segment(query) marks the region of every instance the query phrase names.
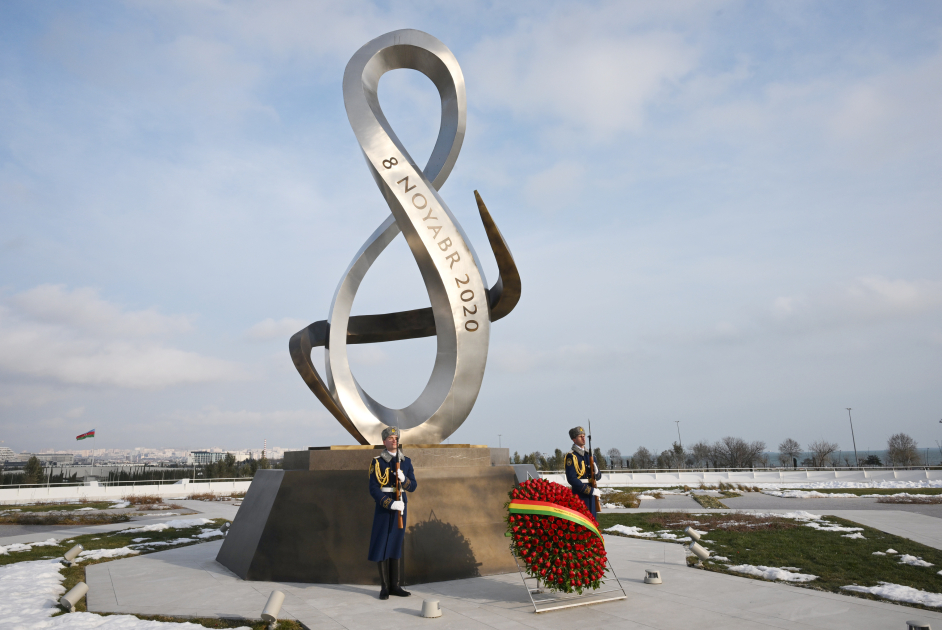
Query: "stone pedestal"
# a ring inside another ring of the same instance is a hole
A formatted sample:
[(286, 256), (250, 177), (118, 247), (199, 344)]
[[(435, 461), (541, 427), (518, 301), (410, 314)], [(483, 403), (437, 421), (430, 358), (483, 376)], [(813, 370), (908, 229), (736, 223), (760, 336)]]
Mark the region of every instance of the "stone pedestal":
[[(369, 460), (380, 453), (381, 446), (334, 446), (285, 453), (284, 470), (258, 470), (216, 560), (244, 579), (315, 583), (379, 584), (376, 565), (366, 560), (375, 504), (368, 492)], [(505, 505), (515, 480), (508, 450), (468, 445), (405, 445), (403, 451), (413, 462), (418, 489), (409, 495), (404, 554), (405, 582), (415, 584), (517, 571), (505, 535)]]

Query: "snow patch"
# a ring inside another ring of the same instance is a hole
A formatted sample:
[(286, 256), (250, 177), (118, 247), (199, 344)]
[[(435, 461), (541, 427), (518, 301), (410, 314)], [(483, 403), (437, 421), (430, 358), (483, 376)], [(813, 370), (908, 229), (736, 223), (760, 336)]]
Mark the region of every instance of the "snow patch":
[(613, 532), (631, 536), (634, 536), (650, 538), (657, 537), (657, 534), (649, 532), (645, 532), (636, 526), (626, 526), (619, 524), (613, 526), (604, 530), (607, 532)]
[(859, 532), (854, 533), (841, 535), (844, 537), (852, 539), (867, 539)]
[(873, 552), (872, 556), (873, 555), (885, 556), (887, 555), (885, 552), (877, 551), (878, 552)]
[[(118, 615), (100, 616), (92, 613), (80, 612), (54, 617), (50, 616), (60, 611), (55, 602), (66, 592), (62, 584), (64, 577), (60, 572), (61, 566), (57, 560), (41, 560), (16, 563), (0, 567), (0, 615), (6, 627), (25, 628), (44, 628), (58, 630), (84, 630), (96, 628), (112, 630), (206, 630), (201, 626), (190, 623), (170, 623), (142, 620), (129, 615)], [(250, 630), (244, 626), (237, 630)]]
[(95, 560), (105, 558), (111, 558), (129, 555), (135, 555), (140, 552), (129, 547), (121, 547), (123, 548), (109, 549), (85, 550), (80, 553), (78, 558), (76, 558), (76, 562), (80, 562), (83, 560)]
[(845, 527), (835, 524), (827, 522), (823, 522), (819, 523), (815, 522), (810, 522), (805, 525), (821, 531), (838, 532), (859, 532), (864, 529), (860, 527)]
[(925, 567), (934, 566), (933, 564), (925, 561), (918, 557), (906, 554), (902, 554), (899, 559), (901, 564), (904, 564), (921, 567)]
[(842, 586), (841, 589), (855, 592), (868, 593), (884, 599), (924, 605), (931, 607), (942, 607), (942, 594), (933, 593), (887, 582), (880, 582), (878, 586), (870, 587), (863, 587), (856, 585)]
[(46, 546), (56, 546), (59, 544), (56, 538), (50, 538), (45, 541), (30, 543), (15, 543), (5, 546), (0, 546), (0, 555), (7, 555), (12, 552), (30, 551), (33, 547)]
[(140, 532), (163, 531), (172, 528), (187, 528), (199, 526), (211, 523), (211, 520), (203, 518), (195, 519), (181, 519), (173, 520), (163, 523), (158, 523), (147, 525), (142, 527), (125, 529), (115, 533), (133, 533)]
[(798, 582), (808, 582), (818, 578), (818, 576), (806, 574), (797, 573), (787, 569), (794, 569), (794, 567), (780, 568), (761, 566), (757, 566), (744, 564), (731, 566), (727, 565), (729, 570), (736, 572), (763, 578), (768, 580)]

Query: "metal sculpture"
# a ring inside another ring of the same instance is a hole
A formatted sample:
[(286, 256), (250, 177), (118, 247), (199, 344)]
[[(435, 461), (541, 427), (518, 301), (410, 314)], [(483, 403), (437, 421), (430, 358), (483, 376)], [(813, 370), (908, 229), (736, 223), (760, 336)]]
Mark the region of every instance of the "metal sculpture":
[[(328, 320), (315, 322), (292, 336), (288, 347), (299, 374), (319, 400), (361, 444), (381, 444), (381, 431), (388, 426), (400, 427), (403, 443), (439, 444), (466, 420), (479, 393), (487, 358), (490, 323), (509, 314), (520, 298), (520, 278), (510, 251), (477, 191), (476, 202), (499, 269), (499, 280), (488, 290), (481, 265), (462, 228), (438, 193), (454, 166), (464, 138), (466, 119), (465, 84), (456, 58), (441, 41), (419, 30), (398, 30), (376, 38), (357, 51), (345, 68), (343, 90), (347, 115), (373, 177), (392, 212), (354, 256), (335, 292)], [(437, 336), (437, 355), (427, 387), (411, 405), (402, 409), (390, 409), (377, 402), (359, 386), (350, 369), (346, 345)], [(377, 95), (378, 82), (385, 72), (405, 68), (416, 70), (430, 78), (440, 93), (442, 109), (440, 132), (427, 165), (421, 172), (391, 128), (380, 107)], [(364, 316), (349, 315), (360, 283), (377, 257), (401, 231), (421, 271), (431, 302), (431, 308)], [(326, 386), (309, 358), (313, 347), (325, 346)]]

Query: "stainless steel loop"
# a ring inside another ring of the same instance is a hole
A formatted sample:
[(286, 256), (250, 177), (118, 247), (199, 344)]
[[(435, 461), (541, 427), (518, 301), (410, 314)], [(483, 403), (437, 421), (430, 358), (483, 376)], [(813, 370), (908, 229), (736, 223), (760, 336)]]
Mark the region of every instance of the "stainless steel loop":
[[(342, 88), (348, 117), (370, 170), (391, 212), (357, 252), (336, 289), (328, 320), (314, 322), (291, 337), (288, 348), (299, 374), (324, 406), (361, 444), (380, 444), (382, 430), (394, 425), (402, 429), (402, 441), (414, 444), (439, 444), (452, 434), (467, 419), (480, 390), (488, 352), (490, 323), (508, 315), (520, 300), (520, 277), (510, 250), (477, 191), (474, 197), (499, 270), (499, 280), (488, 290), (480, 262), (468, 239), (438, 192), (454, 166), (464, 138), (466, 118), (465, 84), (456, 58), (440, 40), (417, 30), (400, 30), (383, 35), (360, 48), (347, 65)], [(419, 398), (403, 409), (387, 408), (363, 391), (350, 370), (347, 345), (437, 336), (437, 353), (431, 376)], [(439, 91), (442, 109), (440, 131), (430, 159), (421, 172), (392, 129), (382, 112), (377, 95), (378, 82), (385, 72), (402, 68), (416, 69), (431, 79)], [(401, 231), (414, 256), (429, 295), (432, 307), (393, 313), (351, 316), (351, 310), (359, 285), (375, 260)], [(325, 346), (326, 385), (310, 360), (313, 348)]]
[[(456, 58), (441, 41), (421, 31), (405, 30), (385, 34), (362, 47), (347, 64), (342, 87), (347, 114), (373, 176), (392, 212), (355, 255), (336, 291), (330, 311), (326, 354), (327, 380), (330, 395), (364, 439), (378, 445), (385, 426), (398, 426), (402, 431), (402, 442), (438, 444), (452, 434), (469, 415), (480, 389), (487, 357), (490, 324), (487, 286), (478, 259), (459, 224), (438, 193), (455, 164), (464, 136), (466, 117), (465, 86)], [(374, 261), (400, 231), (404, 234), (423, 277), (431, 302), (437, 340), (437, 351), (433, 370), (425, 389), (413, 403), (402, 409), (391, 409), (378, 402), (360, 387), (351, 371), (347, 351), (347, 334), (351, 308), (360, 283)], [(377, 95), (379, 80), (386, 72), (402, 68), (417, 70), (433, 81), (441, 96), (442, 114), (438, 138), (428, 163), (421, 172), (384, 117)]]

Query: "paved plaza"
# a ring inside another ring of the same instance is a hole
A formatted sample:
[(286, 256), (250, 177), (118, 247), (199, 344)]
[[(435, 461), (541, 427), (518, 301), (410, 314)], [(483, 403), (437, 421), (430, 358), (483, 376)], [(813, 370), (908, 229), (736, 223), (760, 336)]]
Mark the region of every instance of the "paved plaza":
[[(587, 624), (616, 626), (620, 628), (680, 628), (703, 627), (736, 628), (905, 628), (905, 621), (916, 618), (942, 627), (942, 612), (930, 612), (892, 604), (685, 567), (684, 548), (678, 544), (608, 536), (605, 541), (614, 568), (628, 596), (625, 600), (536, 614), (518, 573), (410, 586), (414, 597), (383, 602), (377, 599), (378, 587), (351, 585), (320, 585), (242, 581), (214, 560), (222, 540), (88, 566), (87, 570), (89, 611), (188, 616), (257, 618), (272, 590), (281, 590), (287, 595), (281, 616), (298, 620), (310, 628), (366, 630), (382, 615), (384, 625), (395, 628), (412, 624), (435, 624), (444, 628), (558, 628)], [(791, 512), (802, 510), (837, 516), (942, 549), (942, 520), (933, 515), (909, 511), (883, 509), (884, 504), (860, 503), (856, 500), (781, 499), (768, 497), (785, 508), (765, 506), (740, 511)], [(0, 525), (0, 545), (128, 528), (127, 523), (80, 528), (38, 528), (25, 533)], [(225, 502), (175, 501), (204, 518), (234, 518), (238, 506)], [(605, 511), (626, 512), (677, 510), (708, 512), (686, 497), (644, 501), (642, 509)], [(419, 616), (423, 598), (440, 600), (443, 618), (426, 620)], [(644, 569), (659, 569), (664, 579), (663, 585), (644, 585)], [(145, 522), (167, 520), (168, 514), (133, 519)], [(827, 503), (856, 509), (822, 509)], [(767, 500), (763, 496), (745, 496), (757, 503)]]
[[(892, 604), (687, 568), (682, 545), (616, 537), (605, 538), (613, 566), (629, 596), (624, 600), (535, 614), (518, 573), (411, 586), (413, 597), (383, 601), (377, 599), (378, 587), (351, 585), (319, 585), (242, 581), (213, 560), (222, 542), (218, 541), (91, 566), (87, 570), (89, 610), (97, 612), (127, 612), (197, 616), (236, 616), (257, 618), (272, 590), (284, 591), (283, 617), (297, 619), (311, 629), (366, 630), (382, 619), (382, 627), (393, 628), (428, 624), (437, 628), (490, 629), (600, 627), (672, 629), (701, 627), (718, 628), (790, 628), (867, 629), (904, 628), (908, 619), (921, 619), (942, 628), (942, 613), (923, 611)], [(423, 598), (440, 600), (443, 618), (426, 620), (419, 616)], [(644, 569), (660, 569), (664, 584), (644, 585)]]

